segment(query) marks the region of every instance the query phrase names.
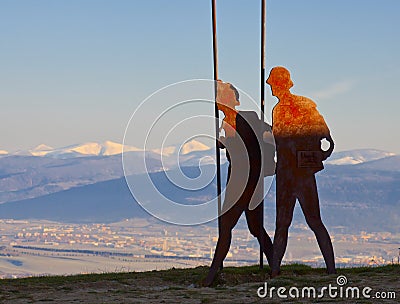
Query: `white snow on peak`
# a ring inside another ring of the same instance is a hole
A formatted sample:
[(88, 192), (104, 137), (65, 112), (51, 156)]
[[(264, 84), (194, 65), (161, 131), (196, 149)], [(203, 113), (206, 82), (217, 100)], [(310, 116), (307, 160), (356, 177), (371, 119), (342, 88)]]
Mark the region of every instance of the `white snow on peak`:
[(346, 156), (338, 159), (330, 160), (329, 159), (326, 163), (328, 164), (339, 165), (341, 165), (358, 164), (363, 162), (362, 160), (358, 159), (354, 159), (354, 158), (350, 156)]
[(150, 151), (168, 157), (179, 151), (180, 154), (185, 155), (192, 152), (210, 150), (211, 148), (204, 144), (200, 142), (195, 140), (192, 140), (185, 143), (181, 146), (180, 145), (174, 146), (168, 146), (157, 149), (153, 149)]
[(181, 153), (184, 155), (195, 151), (203, 151), (210, 150), (210, 147), (200, 142), (195, 140), (191, 140), (183, 145), (181, 149)]
[(84, 143), (80, 145), (73, 146), (69, 149), (67, 149), (67, 152), (76, 152), (85, 155), (100, 155), (102, 148), (101, 144), (100, 144), (96, 142), (87, 142), (89, 143)]
[(165, 156), (171, 156), (176, 151), (176, 147), (174, 146), (169, 146), (158, 149), (152, 149), (151, 152)]
[(121, 154), (123, 151), (126, 152), (130, 152), (141, 151), (140, 149), (133, 146), (125, 145), (124, 145), (110, 141), (106, 141), (102, 144), (102, 148), (101, 155), (102, 155), (106, 156), (111, 155)]
[(41, 144), (32, 149), (32, 151), (49, 151), (55, 149), (49, 146), (44, 144)]
[(104, 143), (92, 142), (88, 142), (80, 144), (72, 145), (55, 149), (47, 145), (41, 144), (34, 148), (30, 150), (26, 151), (19, 151), (15, 154), (20, 155), (45, 156), (59, 158), (67, 158), (83, 156), (106, 156), (120, 154), (123, 152), (140, 151), (138, 148), (131, 146), (124, 145), (110, 141), (105, 141)]
[(54, 152), (59, 153), (66, 154), (70, 153), (74, 154), (78, 153), (78, 155), (85, 156), (107, 156), (119, 154), (123, 152), (140, 151), (138, 148), (131, 146), (124, 145), (110, 141), (105, 141), (104, 143), (90, 142), (84, 143), (79, 145), (75, 145), (55, 150)]
[(44, 144), (41, 144), (30, 150), (29, 151), (30, 154), (34, 156), (44, 156), (49, 153), (53, 151), (54, 149), (51, 147)]
[(387, 157), (396, 155), (397, 154), (381, 150), (371, 149), (357, 149), (359, 150), (354, 150), (338, 152), (334, 153), (326, 162), (326, 164), (337, 165), (350, 165), (363, 163), (375, 160), (382, 159)]

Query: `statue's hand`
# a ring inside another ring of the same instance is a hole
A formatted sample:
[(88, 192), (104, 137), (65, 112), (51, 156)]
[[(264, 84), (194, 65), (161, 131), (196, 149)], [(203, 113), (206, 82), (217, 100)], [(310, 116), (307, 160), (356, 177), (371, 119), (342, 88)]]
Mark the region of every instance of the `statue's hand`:
[(226, 139), (224, 136), (220, 136), (219, 139), (218, 144), (218, 148), (221, 149), (225, 149), (225, 145)]
[[(328, 141), (330, 145), (328, 150), (324, 151), (322, 151), (323, 153), (323, 159), (322, 159), (323, 161), (327, 159), (332, 153), (334, 149), (334, 142), (331, 136), (330, 135), (326, 137), (323, 137)], [(321, 141), (323, 139), (322, 137)]]

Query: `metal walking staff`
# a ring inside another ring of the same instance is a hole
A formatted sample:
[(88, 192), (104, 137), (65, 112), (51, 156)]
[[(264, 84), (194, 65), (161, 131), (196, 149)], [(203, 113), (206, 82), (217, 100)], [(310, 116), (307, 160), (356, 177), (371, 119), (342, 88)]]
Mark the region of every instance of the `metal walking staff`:
[[(261, 71), (260, 96), (260, 107), (261, 111), (260, 116), (261, 123), (265, 122), (264, 121), (265, 99), (265, 86), (264, 88), (265, 82), (265, 42), (266, 14), (266, 0), (262, 0), (261, 7), (261, 66), (260, 73)], [(264, 227), (264, 198), (263, 198), (260, 204), (262, 210), (260, 214), (261, 217), (260, 222), (260, 232)], [(260, 269), (263, 269), (263, 261), (264, 253), (260, 245), (259, 258), (259, 263)], [(262, 182), (262, 193), (263, 193), (262, 197), (264, 197), (264, 187), (264, 182)], [(264, 169), (262, 168), (261, 172), (264, 172)], [(264, 165), (262, 161), (262, 167)]]
[[(216, 151), (217, 173), (217, 184), (218, 206), (218, 230), (220, 235), (221, 229), (221, 213), (222, 209), (221, 196), (221, 181), (220, 162), (219, 139), (219, 112), (217, 102), (217, 96), (218, 64), (217, 39), (216, 8), (216, 0), (211, 0), (212, 8), (212, 20), (213, 42), (213, 68), (215, 103), (215, 143)], [(266, 11), (266, 0), (261, 0), (261, 70), (260, 68), (261, 76), (261, 98), (260, 102), (261, 116), (261, 125), (264, 121), (264, 114), (265, 104), (264, 100), (265, 96), (265, 90), (264, 86), (265, 82), (265, 43)], [(262, 199), (261, 203), (262, 209), (260, 223), (260, 232), (264, 227), (264, 200)], [(263, 268), (263, 251), (260, 245), (259, 258), (260, 268)], [(264, 191), (263, 182), (262, 184), (262, 191)], [(223, 265), (219, 266), (222, 268)], [(262, 168), (261, 172), (263, 172)]]
[[(216, 152), (217, 174), (217, 179), (218, 213), (218, 230), (220, 235), (221, 227), (221, 213), (222, 209), (221, 194), (221, 181), (220, 162), (219, 139), (219, 112), (217, 104), (217, 91), (218, 69), (218, 60), (217, 43), (216, 20), (216, 0), (212, 0), (212, 19), (213, 41), (213, 67), (214, 89), (215, 105), (214, 103), (215, 111), (214, 109), (215, 115), (215, 144)], [(221, 263), (221, 269), (223, 266)]]

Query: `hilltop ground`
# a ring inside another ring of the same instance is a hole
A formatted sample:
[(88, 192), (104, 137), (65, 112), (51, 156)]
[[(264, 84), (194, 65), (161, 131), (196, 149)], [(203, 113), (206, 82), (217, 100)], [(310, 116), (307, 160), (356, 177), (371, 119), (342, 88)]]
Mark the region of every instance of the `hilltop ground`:
[[(290, 287), (298, 287), (300, 294), (303, 287), (315, 287), (318, 293), (321, 288), (330, 284), (337, 287), (337, 276), (344, 275), (348, 281), (344, 287), (358, 287), (361, 292), (363, 288), (370, 287), (370, 299), (364, 299), (361, 294), (359, 299), (330, 298), (327, 291), (322, 299), (314, 299), (314, 302), (359, 303), (399, 303), (400, 293), (400, 265), (391, 265), (380, 267), (371, 267), (339, 269), (337, 275), (326, 275), (324, 269), (316, 269), (303, 265), (289, 265), (283, 267), (281, 277), (269, 280), (268, 269), (260, 270), (258, 266), (238, 267), (226, 267), (219, 275), (212, 287), (200, 287), (200, 282), (206, 275), (208, 267), (200, 267), (189, 269), (173, 269), (162, 271), (127, 273), (112, 273), (69, 276), (39, 277), (22, 279), (0, 280), (0, 303), (148, 303), (278, 303), (282, 302), (291, 303), (302, 303), (311, 301), (305, 298), (295, 300), (289, 296), (286, 300), (278, 297), (275, 289), (273, 299), (257, 297), (257, 290), (267, 282), (269, 291), (273, 287), (286, 287), (286, 296)], [(380, 292), (387, 297), (393, 297), (393, 291), (397, 299), (372, 299)]]

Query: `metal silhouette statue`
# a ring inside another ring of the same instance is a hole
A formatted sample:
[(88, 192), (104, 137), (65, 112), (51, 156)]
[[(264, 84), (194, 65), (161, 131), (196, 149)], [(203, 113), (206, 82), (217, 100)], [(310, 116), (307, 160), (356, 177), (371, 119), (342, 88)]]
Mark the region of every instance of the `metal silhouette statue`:
[[(288, 230), (292, 220), (296, 199), (298, 199), (307, 223), (314, 233), (323, 256), (329, 274), (336, 273), (333, 249), (330, 237), (321, 219), (317, 186), (314, 174), (323, 169), (323, 161), (330, 156), (334, 148), (334, 143), (323, 117), (316, 108), (316, 104), (311, 100), (305, 97), (294, 95), (289, 91), (293, 85), (289, 71), (283, 67), (274, 67), (271, 71), (269, 77), (266, 82), (270, 85), (273, 96), (277, 97), (279, 101), (273, 109), (273, 132), (275, 140), (277, 155), (276, 182), (276, 223), (273, 247), (272, 272), (271, 276), (274, 277), (280, 274), (280, 265), (286, 249), (288, 237)], [(325, 152), (321, 147), (321, 142), (324, 138), (329, 142), (329, 149)]]
[(220, 232), (213, 260), (208, 275), (203, 282), (203, 285), (208, 286), (212, 283), (229, 250), (232, 236), (232, 230), (238, 221), (242, 213), (245, 212), (248, 227), (252, 235), (256, 237), (264, 254), (271, 266), (273, 252), (271, 240), (262, 224), (263, 208), (262, 202), (263, 198), (263, 179), (265, 175), (274, 175), (275, 165), (274, 157), (275, 149), (270, 125), (260, 120), (256, 112), (252, 111), (238, 111), (235, 107), (240, 105), (238, 91), (232, 84), (217, 81), (217, 106), (225, 115), (220, 131), (225, 131), (225, 137), (220, 137), (220, 143), (219, 148), (226, 149), (227, 158), (229, 162), (227, 183), (220, 221)]

